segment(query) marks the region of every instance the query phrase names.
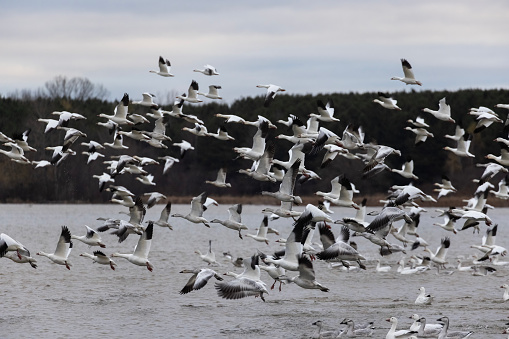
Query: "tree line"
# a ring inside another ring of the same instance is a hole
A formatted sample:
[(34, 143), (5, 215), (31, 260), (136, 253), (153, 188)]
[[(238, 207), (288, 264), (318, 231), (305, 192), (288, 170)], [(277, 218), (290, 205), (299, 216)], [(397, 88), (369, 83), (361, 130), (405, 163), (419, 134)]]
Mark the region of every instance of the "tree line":
[[(365, 132), (365, 142), (376, 142), (401, 150), (402, 157), (388, 157), (387, 164), (393, 168), (400, 168), (408, 155), (415, 160), (415, 174), (420, 178), (414, 183), (429, 194), (432, 190), (434, 182), (438, 182), (443, 174), (448, 175), (463, 195), (473, 194), (472, 180), (483, 171), (474, 164), (488, 162), (484, 157), (489, 153), (500, 155), (500, 146), (492, 140), (503, 135), (503, 124), (494, 124), (483, 131), (474, 135), (471, 148), (476, 158), (460, 158), (442, 148), (447, 145), (456, 147), (453, 142), (443, 137), (447, 134), (454, 134), (455, 124), (440, 121), (421, 110), (426, 107), (436, 111), (440, 99), (445, 97), (451, 108), (453, 118), (469, 132), (473, 132), (476, 124), (475, 118), (467, 113), (471, 107), (486, 106), (496, 111), (504, 121), (507, 113), (502, 109), (495, 109), (496, 104), (509, 102), (509, 91), (502, 89), (467, 89), (454, 91), (402, 91), (390, 93), (398, 102), (401, 111), (388, 110), (371, 101), (379, 96), (375, 92), (356, 93), (322, 93), (315, 95), (279, 94), (267, 109), (263, 104), (263, 96), (239, 98), (229, 105), (209, 100), (202, 104), (184, 104), (183, 113), (196, 115), (204, 122), (210, 132), (215, 132), (223, 123), (223, 119), (214, 116), (218, 113), (238, 115), (253, 122), (261, 114), (276, 124), (276, 120), (286, 120), (291, 113), (305, 122), (309, 114), (317, 111), (317, 100), (333, 100), (339, 122), (319, 124), (341, 136), (347, 125), (361, 126)], [(134, 154), (156, 158), (169, 155), (179, 158), (179, 150), (167, 142), (168, 149), (156, 149), (145, 143), (126, 138), (123, 143), (130, 148), (124, 151), (106, 149), (102, 153), (106, 156), (86, 165), (87, 156), (80, 153), (87, 148), (78, 144), (91, 139), (101, 143), (112, 142), (112, 134), (96, 123), (105, 119), (97, 117), (99, 113), (111, 114), (118, 101), (112, 102), (104, 99), (107, 93), (105, 89), (86, 81), (60, 78), (46, 84), (46, 91), (24, 91), (0, 97), (0, 132), (12, 136), (30, 129), (28, 143), (38, 151), (26, 153), (30, 160), (50, 159), (52, 153), (44, 147), (61, 145), (65, 131), (56, 130), (44, 133), (45, 124), (38, 118), (59, 118), (51, 115), (52, 111), (68, 111), (83, 114), (87, 120), (71, 121), (70, 126), (87, 133), (87, 138), (80, 138), (72, 148), (77, 154), (66, 159), (61, 165), (34, 169), (33, 165), (18, 164), (1, 154), (0, 202), (79, 202), (98, 203), (108, 201), (112, 196), (106, 192), (99, 192), (97, 180), (91, 177), (107, 171), (102, 161), (113, 155)], [(162, 172), (162, 166), (150, 165), (145, 169), (155, 176), (156, 186), (148, 187), (138, 182), (129, 173), (115, 177), (115, 185), (124, 185), (137, 194), (155, 191), (171, 196), (194, 196), (205, 190), (212, 196), (250, 196), (259, 194), (263, 190), (277, 190), (278, 184), (258, 182), (237, 172), (240, 168), (249, 168), (252, 162), (238, 158), (232, 147), (250, 147), (256, 127), (232, 124), (225, 125), (235, 141), (223, 141), (208, 137), (197, 137), (181, 129), (185, 126), (192, 127), (188, 122), (171, 118), (166, 134), (176, 142), (188, 140), (195, 148), (184, 156), (165, 176)], [(363, 162), (339, 157), (324, 169), (319, 169), (323, 153), (306, 158), (306, 167), (318, 173), (323, 180), (312, 180), (296, 187), (296, 194), (311, 195), (316, 191), (329, 191), (331, 179), (340, 174), (346, 175), (364, 195), (385, 192), (392, 184), (406, 184), (410, 181), (394, 173), (385, 172), (368, 179), (362, 180)], [(414, 135), (405, 129), (408, 119), (415, 119), (418, 115), (424, 118), (434, 136), (418, 147), (414, 146)], [(271, 130), (269, 136), (276, 144), (276, 158), (286, 160), (292, 143), (274, 138), (279, 134), (292, 134), (285, 125), (279, 124), (277, 130)], [(204, 180), (214, 180), (219, 167), (227, 167), (227, 182), (232, 183), (232, 188), (222, 189), (204, 184)], [(129, 112), (144, 114), (150, 111), (145, 107), (130, 105)], [(153, 121), (136, 128), (151, 130)], [(171, 111), (171, 105), (164, 105), (163, 109)], [(118, 94), (119, 101), (123, 93)]]

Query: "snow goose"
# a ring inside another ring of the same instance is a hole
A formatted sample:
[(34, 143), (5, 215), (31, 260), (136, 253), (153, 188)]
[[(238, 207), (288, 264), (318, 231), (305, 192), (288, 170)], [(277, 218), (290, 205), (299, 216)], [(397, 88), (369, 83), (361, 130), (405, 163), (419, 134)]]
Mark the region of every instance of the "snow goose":
[(485, 156), (485, 158), (496, 161), (500, 164), (505, 166), (509, 166), (509, 145), (503, 144), (503, 143), (499, 145), (501, 149), (500, 152), (500, 156), (497, 156), (493, 154), (489, 154)]
[(191, 270), (186, 269), (179, 272), (182, 273), (189, 273), (193, 274), (186, 284), (179, 293), (181, 294), (186, 294), (194, 290), (198, 290), (204, 287), (207, 283), (212, 277), (220, 281), (223, 281), (223, 278), (218, 275), (214, 270), (206, 268)]
[(340, 176), (336, 176), (330, 181), (331, 185), (331, 189), (330, 192), (323, 192), (319, 191), (315, 192), (315, 195), (321, 196), (325, 198), (326, 197), (328, 197), (332, 199), (337, 199), (339, 198), (342, 185), (340, 183)]
[(415, 146), (419, 146), (426, 141), (428, 137), (434, 137), (433, 133), (431, 133), (425, 129), (423, 128), (412, 128), (407, 126), (403, 129), (410, 131), (415, 134), (415, 140), (414, 144)]
[(457, 124), (455, 128), (455, 134), (453, 135), (444, 135), (444, 137), (449, 139), (457, 141), (464, 136), (465, 132), (465, 129), (459, 124)]
[(444, 223), (433, 223), (433, 225), (438, 226), (442, 228), (447, 231), (454, 232), (452, 233), (457, 234), (458, 230), (454, 227), (456, 221), (460, 219), (461, 217), (462, 216), (455, 213), (455, 209), (456, 208), (452, 207), (447, 210), (448, 211), (443, 211), (442, 215), (441, 216), (443, 215), (444, 219)]
[[(38, 121), (46, 123), (46, 127), (45, 128), (44, 133), (48, 133), (50, 131), (54, 129), (58, 126), (59, 121), (58, 120), (50, 119), (45, 119), (39, 118)], [(12, 142), (14, 142), (13, 140)]]
[(280, 281), (279, 282), (279, 291), (281, 291), (281, 287), (284, 281), (278, 278), (285, 275), (285, 271), (282, 267), (278, 267), (271, 263), (271, 264), (266, 266), (264, 265), (259, 266), (261, 270), (266, 271), (269, 275), (274, 281), (273, 285), (271, 286), (271, 290), (274, 289), (276, 282)]
[(294, 227), (290, 234), (286, 240), (285, 245), (285, 250), (284, 257), (270, 257), (262, 256), (262, 260), (267, 264), (271, 263), (275, 265), (291, 271), (298, 271), (299, 267), (298, 258), (302, 256), (303, 250), (303, 243), (309, 233), (309, 229), (304, 227), (303, 223), (297, 223)]
[(390, 266), (381, 266), (381, 264), (380, 259), (376, 259), (377, 264), (375, 270), (377, 272), (388, 272), (393, 268)]
[(7, 254), (7, 252), (16, 252), (16, 254), (17, 258), (21, 260), (23, 256), (28, 257), (30, 257), (30, 253), (28, 249), (23, 245), (6, 234), (2, 233), (0, 235), (0, 258)]
[(158, 157), (158, 159), (166, 161), (164, 162), (163, 171), (163, 175), (168, 173), (168, 172), (173, 166), (176, 162), (180, 162), (179, 159), (175, 158), (171, 156), (166, 156), (162, 157)]
[(128, 119), (127, 120), (128, 114), (129, 96), (126, 92), (123, 97), (117, 105), (114, 110), (114, 114), (113, 115), (109, 115), (102, 113), (97, 116), (104, 118), (105, 118), (117, 124), (118, 125), (132, 125), (135, 123)]
[(300, 287), (306, 289), (318, 289), (323, 292), (328, 292), (330, 289), (317, 282), (315, 278), (315, 274), (311, 260), (307, 257), (302, 255), (298, 259), (298, 267), (299, 275), (293, 277), (281, 276), (277, 279), (283, 280), (294, 283)]
[(225, 125), (224, 124), (220, 126), (219, 126), (216, 133), (208, 133), (208, 136), (213, 137), (219, 140), (227, 141), (231, 140), (235, 140), (235, 138), (228, 134), (228, 132)]
[(311, 324), (318, 327), (317, 328), (315, 332), (315, 333), (310, 337), (314, 339), (331, 338), (335, 338), (337, 335), (339, 338), (338, 334), (340, 335), (342, 334), (337, 332), (339, 331), (324, 331), (323, 328), (323, 321), (319, 320)]
[(298, 219), (294, 222), (293, 226), (299, 225), (306, 226), (310, 224), (322, 221), (327, 222), (333, 222), (333, 219), (326, 213), (317, 207), (311, 204), (307, 204), (304, 211), (300, 215)]
[(337, 206), (346, 207), (352, 207), (358, 210), (359, 206), (353, 201), (354, 187), (350, 180), (343, 175), (339, 179), (339, 184), (341, 185), (339, 197), (335, 199), (333, 199), (328, 196), (324, 196), (324, 199), (328, 201)]
[(222, 97), (218, 95), (218, 90), (221, 89), (221, 86), (217, 85), (211, 85), (210, 84), (208, 93), (206, 93), (198, 92), (197, 95), (201, 95), (211, 99), (222, 99)]
[(447, 264), (446, 257), (447, 252), (450, 246), (450, 238), (446, 237), (441, 239), (441, 244), (437, 250), (434, 254), (430, 249), (426, 248), (425, 250), (429, 253), (431, 261), (438, 265), (438, 267), (440, 267), (445, 268), (445, 264)]
[(397, 100), (394, 99), (387, 94), (382, 92), (378, 92), (378, 99), (374, 99), (373, 102), (380, 104), (383, 108), (394, 110), (401, 110), (401, 108), (397, 106)]
[(339, 236), (335, 239), (331, 230), (323, 223), (318, 223), (321, 241), (324, 249), (316, 255), (319, 260), (336, 261), (342, 262), (346, 260), (349, 261), (356, 261), (362, 269), (367, 268), (360, 261), (366, 258), (363, 256), (354, 248), (348, 243), (350, 238), (350, 229), (343, 225)]
[(153, 73), (154, 73), (164, 77), (174, 77), (174, 75), (170, 73), (171, 65), (170, 61), (168, 59), (164, 59), (161, 55), (158, 62), (159, 70), (160, 71), (151, 70), (148, 72)]
[(176, 98), (181, 99), (187, 102), (194, 103), (199, 103), (204, 101), (200, 99), (197, 96), (199, 90), (199, 86), (197, 82), (193, 79), (188, 89), (188, 91), (187, 96), (185, 93), (179, 96), (176, 96)]
[(268, 217), (269, 216), (265, 215), (258, 229), (258, 230), (257, 234), (246, 234), (246, 236), (251, 238), (259, 242), (265, 242), (268, 246), (267, 230), (268, 232)]
[(472, 135), (470, 134), (465, 134), (463, 137), (458, 140), (456, 149), (448, 146), (445, 146), (443, 149), (451, 152), (458, 156), (463, 157), (475, 157), (475, 155), (471, 153), (470, 152), (469, 150), (472, 139)]
[(375, 218), (371, 221), (369, 225), (367, 226), (368, 232), (371, 231), (371, 233), (377, 232), (384, 229), (387, 229), (387, 233), (389, 232), (389, 228), (393, 222), (403, 219), (409, 223), (413, 221), (408, 214), (402, 209), (398, 207), (392, 206), (388, 206), (383, 208), (381, 212), (377, 214)]
[(417, 337), (420, 338), (437, 338), (437, 337), (442, 329), (442, 326), (438, 324), (433, 324), (437, 326), (432, 328), (428, 326), (429, 327), (425, 327), (427, 326), (426, 322), (426, 318), (422, 317), (421, 317), (413, 323), (415, 323), (419, 324), (419, 325), (417, 329), (418, 333)]
[(112, 234), (117, 235), (119, 243), (123, 242), (130, 234), (138, 234), (142, 236), (143, 228), (141, 224), (145, 216), (146, 210), (141, 199), (138, 195), (135, 199), (134, 205), (129, 207), (129, 221), (122, 220), (120, 221), (118, 229), (112, 232)]
[(363, 170), (363, 173), (365, 173), (372, 169), (379, 164), (383, 164), (385, 160), (388, 156), (394, 154), (400, 156), (402, 152), (389, 146), (381, 145), (365, 145), (365, 147), (369, 149), (372, 148), (375, 150), (372, 155), (369, 159), (366, 165)]
[(20, 254), (18, 257), (18, 253), (12, 252), (7, 252), (3, 257), (10, 259), (16, 263), (21, 263), (19, 264), (25, 263), (29, 263), (32, 267), (36, 269), (37, 267), (37, 260), (36, 260), (32, 257), (31, 257), (29, 252), (24, 253), (26, 254)]
[(218, 171), (216, 180), (213, 181), (205, 180), (205, 183), (213, 185), (217, 187), (224, 188), (231, 187), (231, 184), (225, 182), (226, 178), (226, 169), (227, 168), (223, 167), (218, 170)]
[(457, 270), (461, 272), (471, 272), (473, 271), (473, 267), (471, 266), (462, 266), (462, 262), (459, 258), (457, 261), (458, 263)]
[(405, 59), (401, 59), (401, 62), (404, 74), (404, 77), (392, 77), (391, 80), (398, 80), (403, 82), (407, 85), (417, 85), (422, 86), (421, 82), (415, 79), (412, 68), (409, 62)]
[(167, 198), (165, 195), (158, 192), (148, 192), (143, 194), (144, 196), (148, 196), (148, 198), (146, 202), (147, 203), (147, 207), (148, 209), (152, 207), (160, 201)]
[(413, 159), (409, 156), (410, 157), (407, 157), (406, 161), (403, 165), (401, 170), (397, 169), (392, 169), (392, 173), (393, 172), (397, 173), (404, 177), (409, 179), (418, 180), (418, 177), (413, 173), (414, 167), (414, 163)]
[(265, 85), (258, 85), (255, 87), (262, 88), (266, 88), (267, 92), (264, 101), (264, 107), (269, 107), (270, 104), (278, 92), (280, 92), (287, 91), (281, 87), (277, 85), (269, 84)]
[(317, 104), (318, 114), (317, 114), (312, 113), (308, 115), (317, 119), (324, 122), (337, 122), (341, 120), (339, 119), (334, 117), (334, 104), (332, 100), (333, 99), (329, 99), (326, 105), (321, 100), (317, 100)]
[(498, 186), (498, 191), (490, 191), (496, 198), (504, 200), (508, 200), (509, 198), (509, 186), (508, 188), (509, 182), (509, 175), (507, 175), (499, 181)]
[(135, 105), (139, 105), (147, 107), (151, 107), (157, 104), (152, 100), (156, 97), (154, 94), (152, 94), (147, 92), (143, 92), (145, 93), (142, 93), (142, 100), (138, 101), (132, 101), (131, 103)]
[(212, 249), (212, 245), (211, 247), (212, 240), (209, 240), (209, 245), (207, 253), (203, 253), (199, 250), (195, 250), (195, 252), (203, 261), (208, 263), (208, 265), (214, 265), (218, 266), (220, 265), (216, 260), (215, 252)]
[(279, 189), (277, 192), (273, 192), (263, 191), (260, 193), (263, 195), (271, 196), (281, 201), (292, 202), (298, 204), (302, 203), (301, 197), (294, 195), (295, 181), (299, 170), (301, 159), (297, 159), (293, 164), (289, 170), (285, 173)]
[(168, 202), (164, 207), (161, 212), (160, 216), (158, 220), (153, 222), (154, 224), (159, 226), (162, 227), (166, 227), (170, 229), (170, 230), (174, 230), (173, 229), (172, 225), (168, 223), (168, 219), (170, 215), (171, 209), (171, 202)]
[(75, 239), (80, 241), (90, 246), (101, 246), (99, 247), (104, 248), (106, 247), (104, 243), (102, 243), (100, 235), (94, 230), (88, 226), (86, 224), (85, 226), (87, 231), (86, 235), (82, 236), (71, 235), (71, 239)]
[(11, 138), (6, 135), (2, 132), (0, 132), (0, 142), (5, 143), (9, 142), (14, 143), (16, 142)]
[(171, 215), (173, 217), (178, 217), (183, 218), (191, 222), (196, 223), (203, 223), (205, 226), (210, 227), (207, 220), (203, 216), (204, 208), (204, 204), (207, 198), (206, 192), (204, 192), (199, 195), (195, 197), (191, 200), (191, 211), (186, 215), (176, 213)]
[(439, 183), (435, 183), (433, 184), (439, 188), (433, 190), (439, 192), (439, 194), (437, 198), (437, 200), (441, 197), (446, 195), (452, 192), (457, 192), (457, 189), (453, 186), (451, 181), (446, 175), (442, 175), (441, 182)]
[(504, 290), (503, 297), (503, 301), (505, 302), (509, 300), (509, 284), (504, 284), (499, 288), (503, 288)]
[(94, 262), (105, 265), (109, 265), (112, 270), (115, 270), (115, 266), (117, 266), (117, 264), (110, 258), (100, 251), (94, 251), (92, 255), (88, 253), (81, 253), (80, 256), (86, 257), (92, 259)]
[(412, 335), (417, 333), (417, 331), (405, 330), (400, 330), (396, 331), (398, 320), (395, 316), (385, 320), (391, 323), (391, 327), (385, 338), (388, 339), (397, 339), (408, 338)]
[(153, 270), (153, 266), (148, 259), (148, 255), (150, 250), (153, 232), (153, 223), (149, 221), (149, 223), (141, 235), (137, 244), (134, 249), (133, 253), (129, 254), (115, 253), (111, 254), (111, 257), (120, 257), (126, 259), (130, 262), (136, 265), (141, 266), (146, 266), (151, 273)]
[(240, 274), (232, 281), (215, 282), (215, 287), (219, 296), (225, 299), (238, 299), (250, 296), (260, 297), (262, 301), (266, 301), (262, 293), (268, 293), (265, 283), (260, 279), (259, 256), (255, 254), (250, 258), (244, 259), (245, 268), (244, 272)]
[(228, 208), (229, 215), (229, 219), (225, 220), (214, 219), (209, 222), (214, 223), (219, 223), (228, 228), (238, 231), (239, 239), (243, 239), (241, 232), (241, 230), (249, 229), (241, 222), (242, 204), (236, 204)]
[(10, 160), (19, 163), (26, 164), (30, 164), (31, 162), (24, 156), (24, 152), (22, 148), (17, 145), (17, 144), (8, 142), (8, 143), (3, 144), (6, 146), (10, 146), (12, 150), (8, 151), (5, 150), (1, 149), (0, 148), (0, 152), (10, 158)]
[(198, 72), (203, 73), (203, 74), (208, 76), (219, 75), (216, 68), (214, 66), (207, 64), (205, 66), (204, 64), (204, 69), (194, 69), (193, 72)]
[(187, 141), (185, 140), (181, 140), (183, 141), (179, 143), (173, 143), (173, 146), (179, 147), (180, 151), (180, 159), (182, 159), (185, 155), (187, 151), (196, 149)]
[(407, 122), (411, 124), (415, 127), (420, 128), (429, 128), (430, 126), (425, 122), (424, 118), (420, 117), (417, 117), (415, 121), (411, 119), (408, 119)]
[(485, 182), (490, 180), (496, 175), (501, 172), (505, 172), (505, 173), (509, 172), (509, 170), (503, 166), (497, 163), (489, 163), (485, 164), (477, 163), (476, 166), (479, 167), (485, 167), (485, 169), (479, 180), (481, 181), (479, 182)]
[(51, 113), (59, 116), (58, 124), (57, 128), (60, 127), (67, 127), (69, 124), (70, 120), (77, 120), (86, 119), (86, 117), (80, 114), (76, 113), (72, 113), (67, 111), (63, 111), (59, 112), (60, 111), (55, 111)]
[(29, 129), (20, 134), (13, 134), (12, 140), (13, 139), (15, 144), (21, 148), (25, 152), (33, 151), (37, 151), (36, 149), (28, 145), (28, 137), (31, 131), (30, 127)]
[(280, 218), (278, 217), (287, 218), (293, 218), (298, 217), (300, 216), (302, 212), (296, 211), (292, 209), (293, 207), (293, 203), (291, 202), (281, 201), (280, 206), (279, 208), (275, 209), (268, 207), (263, 209), (261, 213), (267, 214), (271, 214), (270, 216), (270, 220), (274, 220)]
[(70, 270), (70, 264), (68, 261), (68, 257), (72, 249), (73, 245), (71, 238), (71, 234), (67, 226), (62, 226), (61, 233), (54, 253), (48, 253), (41, 251), (38, 252), (37, 255), (45, 256), (55, 263), (61, 265), (65, 265), (68, 270)]
[(114, 149), (128, 149), (129, 147), (123, 144), (123, 135), (115, 131), (113, 138), (113, 142), (112, 143), (108, 143), (108, 142), (103, 143), (104, 146), (107, 146)]
[(342, 324), (348, 325), (347, 326), (343, 331), (341, 336), (345, 335), (348, 337), (371, 337), (373, 334), (373, 329), (369, 327), (359, 328), (357, 328), (356, 330), (354, 321), (350, 319), (344, 319), (339, 323)]
[(428, 294), (427, 295), (424, 287), (420, 287), (419, 290), (420, 292), (415, 301), (415, 304), (418, 305), (431, 305), (435, 296)]
[[(425, 319), (424, 317), (420, 317), (418, 314), (414, 314), (409, 318), (414, 320), (414, 321), (410, 327), (410, 330), (415, 331), (419, 331), (422, 325), (421, 318)], [(436, 333), (435, 338), (443, 327), (443, 324), (430, 324), (426, 323), (424, 327), (425, 334), (426, 333), (431, 332), (428, 334), (430, 334), (436, 331)]]
[(395, 193), (397, 193), (395, 198), (393, 202), (396, 206), (400, 206), (408, 203), (412, 203), (413, 200), (418, 199), (422, 201), (429, 201), (436, 202), (436, 200), (429, 195), (425, 193), (420, 189), (411, 184), (402, 186), (393, 185), (392, 188), (396, 190)]
[(239, 154), (238, 158), (239, 157), (256, 161), (260, 159), (263, 155), (265, 150), (266, 144), (266, 139), (268, 135), (269, 129), (268, 122), (264, 121), (259, 124), (257, 131), (254, 135), (252, 140), (253, 140), (251, 148), (247, 147), (236, 147), (232, 149)]
[(213, 115), (216, 117), (223, 118), (225, 123), (236, 123), (243, 124), (245, 123), (245, 119), (237, 115), (233, 115), (217, 113), (217, 114)]
[(254, 161), (252, 167), (249, 169), (241, 169), (237, 172), (247, 175), (256, 180), (261, 181), (266, 181), (275, 182), (278, 180), (269, 174), (269, 172), (275, 152), (275, 144), (272, 142), (268, 142), (265, 147), (263, 155), (256, 161)]
[(110, 174), (106, 173), (103, 172), (102, 175), (94, 175), (91, 177), (98, 179), (99, 181), (99, 191), (102, 192), (106, 184), (106, 183), (110, 182), (113, 183), (115, 182), (114, 178), (112, 178)]
[(450, 331), (448, 330), (449, 326), (449, 318), (445, 316), (444, 316), (436, 320), (444, 323), (444, 325), (438, 336), (438, 339), (453, 338), (466, 338), (470, 337), (473, 333), (473, 331)]
[(440, 120), (455, 123), (455, 120), (451, 118), (451, 110), (450, 106), (446, 103), (446, 99), (444, 96), (439, 102), (439, 107), (438, 111), (432, 110), (428, 108), (423, 108), (422, 111), (425, 112), (432, 114), (434, 117)]

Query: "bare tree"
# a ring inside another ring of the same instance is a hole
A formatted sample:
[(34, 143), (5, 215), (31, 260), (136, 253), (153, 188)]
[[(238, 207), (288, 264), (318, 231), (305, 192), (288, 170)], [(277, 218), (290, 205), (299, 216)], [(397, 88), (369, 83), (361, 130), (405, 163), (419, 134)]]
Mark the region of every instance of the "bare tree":
[(105, 99), (109, 94), (107, 90), (101, 85), (93, 84), (88, 78), (76, 77), (69, 79), (65, 76), (60, 75), (45, 83), (45, 87), (49, 97), (52, 98), (61, 98), (81, 100), (85, 100), (94, 98), (101, 99)]

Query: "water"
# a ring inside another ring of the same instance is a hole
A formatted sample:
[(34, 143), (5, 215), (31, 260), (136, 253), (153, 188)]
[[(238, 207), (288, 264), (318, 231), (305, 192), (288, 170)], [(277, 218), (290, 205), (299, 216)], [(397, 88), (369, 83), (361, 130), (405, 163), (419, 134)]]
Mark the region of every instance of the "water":
[[(326, 330), (338, 329), (340, 321), (347, 316), (355, 321), (370, 320), (375, 322), (375, 338), (384, 338), (390, 326), (385, 320), (391, 316), (399, 317), (399, 328), (408, 328), (411, 323), (410, 317), (414, 312), (427, 318), (428, 323), (434, 323), (443, 315), (449, 316), (452, 330), (474, 330), (473, 338), (502, 338), (508, 314), (500, 286), (508, 281), (509, 266), (495, 266), (498, 272), (486, 277), (476, 277), (467, 272), (456, 272), (451, 275), (437, 275), (435, 270), (416, 275), (403, 276), (396, 273), (396, 263), (404, 254), (396, 254), (382, 259), (382, 264), (394, 266), (390, 273), (376, 273), (374, 259), (379, 258), (376, 247), (364, 239), (356, 239), (360, 251), (368, 258), (366, 271), (346, 272), (331, 268), (324, 262), (314, 261), (317, 280), (331, 289), (327, 294), (318, 290), (305, 290), (295, 285), (283, 285), (282, 291), (272, 290), (263, 303), (259, 298), (250, 297), (238, 300), (224, 300), (217, 296), (212, 280), (201, 290), (184, 295), (178, 293), (191, 275), (178, 273), (183, 269), (206, 267), (194, 250), (206, 251), (210, 238), (217, 259), (223, 265), (214, 269), (221, 273), (231, 270), (241, 272), (222, 258), (222, 252), (229, 251), (235, 256), (249, 257), (258, 249), (270, 254), (280, 246), (272, 240), (268, 246), (247, 237), (240, 241), (237, 232), (214, 223), (210, 229), (175, 218), (170, 218), (174, 226), (173, 231), (155, 226), (149, 259), (155, 268), (152, 273), (121, 258), (116, 258), (117, 271), (94, 263), (78, 254), (96, 250), (76, 240), (70, 259), (73, 267), (69, 270), (35, 254), (38, 250), (52, 252), (60, 235), (60, 225), (67, 225), (73, 234), (81, 235), (85, 233), (84, 223), (94, 228), (101, 224), (97, 217), (124, 217), (117, 213), (127, 208), (115, 205), (3, 205), (0, 211), (1, 231), (26, 245), (38, 261), (39, 268), (33, 269), (27, 264), (16, 264), (5, 258), (0, 260), (1, 297), (3, 310), (0, 314), (0, 338), (34, 337), (45, 338), (78, 338), (98, 336), (110, 338), (138, 338), (148, 336), (158, 338), (309, 338), (314, 332), (313, 321), (322, 320)], [(468, 230), (455, 235), (430, 224), (443, 221), (431, 218), (437, 214), (431, 207), (422, 216), (418, 232), (435, 250), (444, 236), (451, 236), (451, 247), (448, 254), (451, 270), (456, 264), (455, 257), (481, 253), (468, 246), (480, 243), (486, 226), (482, 225), (481, 236)], [(130, 253), (137, 242), (137, 236), (130, 235), (124, 243), (118, 244), (115, 236), (101, 234), (108, 247), (102, 250), (108, 255), (114, 252)], [(243, 206), (243, 221), (250, 229), (242, 233), (255, 233), (262, 219), (260, 212), (264, 206)], [(489, 214), (499, 226), (497, 244), (508, 248), (504, 219), (509, 214), (509, 209), (499, 208)], [(414, 302), (421, 286), (436, 297), (433, 305), (417, 307)], [(205, 217), (227, 219), (227, 204), (206, 210)], [(292, 228), (290, 220), (279, 220), (269, 223), (286, 237)], [(163, 204), (148, 210), (145, 220), (158, 219)], [(355, 215), (352, 209), (336, 208), (333, 218)], [(172, 213), (187, 213), (189, 205), (173, 205)], [(262, 279), (270, 286), (274, 281), (263, 272)], [(338, 233), (338, 225), (333, 225), (333, 232)], [(424, 254), (420, 249), (413, 252)], [(278, 236), (270, 234), (275, 241)]]

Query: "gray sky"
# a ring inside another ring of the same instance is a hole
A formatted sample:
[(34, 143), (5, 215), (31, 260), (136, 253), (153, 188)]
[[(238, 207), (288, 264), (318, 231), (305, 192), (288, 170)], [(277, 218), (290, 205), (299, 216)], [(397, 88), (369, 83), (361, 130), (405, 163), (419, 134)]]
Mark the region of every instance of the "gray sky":
[[(220, 93), (228, 104), (237, 98), (264, 94), (265, 89), (257, 89), (255, 85), (272, 83), (282, 86), (291, 94), (411, 90), (454, 90), (464, 88), (509, 88), (509, 0), (482, 1), (463, 0), (443, 1), (430, 0), (424, 1), (264, 1), (102, 1), (90, 0), (81, 2), (48, 0), (4, 2), (0, 14), (0, 94), (5, 95), (21, 89), (37, 89), (56, 76), (85, 77), (109, 90), (111, 100), (119, 100), (126, 91), (132, 99), (140, 99), (143, 92), (151, 92), (161, 97), (168, 92), (185, 92), (194, 78), (205, 92), (209, 84), (222, 85)], [(422, 89), (389, 79), (393, 76), (402, 76), (400, 58), (405, 58), (412, 64), (416, 78), (423, 83)], [(164, 78), (148, 72), (156, 69), (159, 55), (170, 60), (175, 78)], [(191, 71), (206, 64), (215, 65), (220, 76), (210, 77)]]

